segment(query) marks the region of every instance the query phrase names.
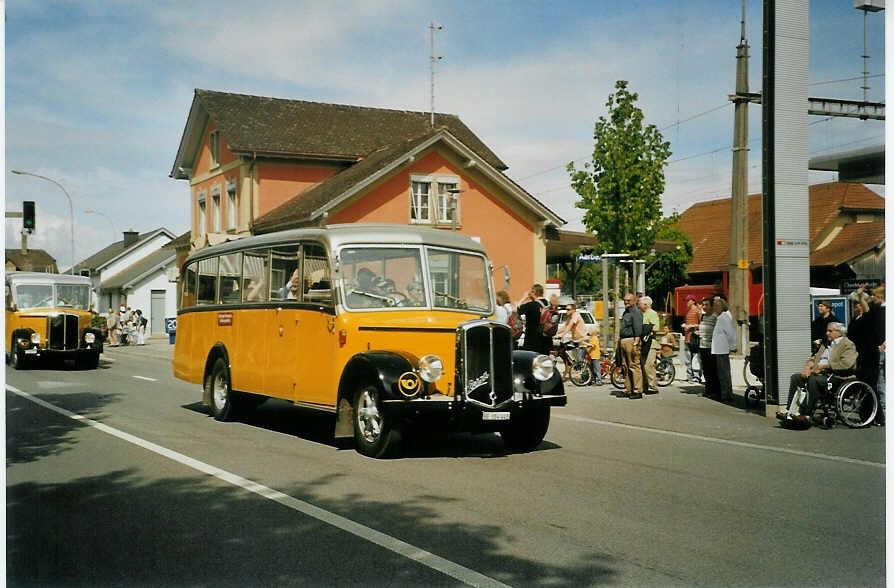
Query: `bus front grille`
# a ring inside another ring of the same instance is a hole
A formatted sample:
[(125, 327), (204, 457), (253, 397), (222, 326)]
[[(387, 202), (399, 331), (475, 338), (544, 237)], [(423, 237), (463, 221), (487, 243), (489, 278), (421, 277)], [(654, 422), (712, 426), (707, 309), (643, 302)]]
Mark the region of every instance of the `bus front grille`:
[(457, 389), (463, 391), (464, 396), (469, 402), (490, 408), (499, 406), (512, 398), (512, 349), (511, 334), (507, 325), (486, 320), (475, 320), (459, 325), (457, 341), (456, 382)]
[(55, 314), (47, 317), (47, 349), (64, 351), (65, 350), (77, 350), (79, 341), (79, 316), (71, 314)]

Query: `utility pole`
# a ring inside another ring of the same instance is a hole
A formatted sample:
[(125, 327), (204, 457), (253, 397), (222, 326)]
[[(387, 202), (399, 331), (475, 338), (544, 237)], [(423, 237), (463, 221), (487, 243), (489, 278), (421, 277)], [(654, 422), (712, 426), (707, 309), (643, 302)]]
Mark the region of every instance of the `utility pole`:
[(435, 56), (434, 43), (434, 36), (436, 31), (443, 30), (443, 26), (430, 22), (429, 28), (430, 30), (430, 86), (431, 100), (430, 123), (432, 129), (435, 125), (434, 119), (435, 115), (435, 65), (436, 61), (441, 60), (443, 56)]
[(745, 0), (742, 1), (741, 35), (737, 50), (735, 95), (729, 98), (735, 103), (732, 166), (732, 200), (730, 216), (730, 227), (731, 231), (728, 268), (729, 302), (731, 314), (738, 327), (737, 331), (740, 349), (747, 354), (748, 331), (750, 270), (748, 256), (748, 188), (747, 183), (748, 161), (748, 105), (749, 101), (748, 80), (749, 45), (746, 39), (745, 22)]

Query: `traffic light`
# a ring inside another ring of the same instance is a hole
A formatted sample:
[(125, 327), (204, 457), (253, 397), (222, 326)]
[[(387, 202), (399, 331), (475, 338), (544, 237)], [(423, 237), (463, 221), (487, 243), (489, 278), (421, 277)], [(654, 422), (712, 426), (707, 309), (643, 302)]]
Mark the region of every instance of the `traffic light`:
[(23, 201), (23, 228), (32, 231), (34, 231), (36, 227), (35, 214), (35, 201)]

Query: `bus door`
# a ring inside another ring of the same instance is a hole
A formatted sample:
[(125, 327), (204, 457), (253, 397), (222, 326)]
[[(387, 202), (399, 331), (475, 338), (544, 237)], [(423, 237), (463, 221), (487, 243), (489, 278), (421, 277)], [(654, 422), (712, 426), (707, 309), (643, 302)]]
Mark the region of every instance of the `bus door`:
[(269, 396), (294, 400), (297, 382), (299, 354), (298, 345), (299, 333), (304, 327), (299, 323), (302, 313), (300, 309), (300, 286), (297, 290), (292, 286), (296, 279), (300, 285), (300, 247), (296, 245), (274, 247), (271, 252), (269, 303), (264, 330), (266, 342), (266, 366), (264, 376), (264, 393)]
[(233, 389), (256, 393), (264, 393), (264, 378), (266, 371), (268, 336), (266, 326), (268, 315), (273, 312), (265, 305), (269, 298), (269, 273), (270, 261), (269, 249), (246, 250), (243, 254), (242, 269), (242, 282), (239, 289), (240, 293), (241, 305), (233, 321), (238, 334), (238, 342), (229, 352), (230, 356), (232, 384)]
[(296, 383), (296, 394), (294, 401), (335, 407), (338, 385), (334, 372), (334, 359), (336, 348), (336, 336), (334, 308), (334, 290), (325, 248), (320, 243), (304, 243), (303, 248), (302, 275), (302, 309), (298, 318), (298, 330), (300, 334), (296, 342), (296, 371), (302, 375), (302, 380)]

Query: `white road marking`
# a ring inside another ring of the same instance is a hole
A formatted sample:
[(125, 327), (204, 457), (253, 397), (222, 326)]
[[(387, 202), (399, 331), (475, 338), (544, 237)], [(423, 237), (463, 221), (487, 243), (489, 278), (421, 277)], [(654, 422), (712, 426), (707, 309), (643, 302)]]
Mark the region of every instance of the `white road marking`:
[(80, 415), (54, 405), (7, 384), (7, 390), (38, 405), (82, 423), (125, 441), (249, 491), (361, 538), (451, 577), (470, 586), (509, 588), (508, 586), (492, 578), (366, 526), (227, 471)]
[(158, 381), (158, 380), (153, 378), (135, 375), (134, 374), (133, 378), (154, 382)]
[(724, 439), (692, 434), (613, 422), (571, 415), (565, 415), (553, 414), (552, 418), (556, 418), (570, 421), (601, 425), (640, 431), (728, 445), (753, 449), (757, 449), (806, 457), (881, 468), (885, 468), (886, 464), (882, 463), (817, 453), (745, 442)]

